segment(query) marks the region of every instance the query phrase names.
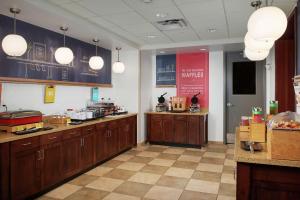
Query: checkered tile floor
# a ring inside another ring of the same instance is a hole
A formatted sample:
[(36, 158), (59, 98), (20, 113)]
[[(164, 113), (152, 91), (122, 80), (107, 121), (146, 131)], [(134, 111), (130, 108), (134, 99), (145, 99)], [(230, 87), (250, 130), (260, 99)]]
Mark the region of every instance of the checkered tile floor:
[(147, 200), (215, 200), (230, 200), (235, 199), (236, 184), (234, 178), (234, 169), (236, 164), (233, 160), (233, 145), (209, 144), (206, 148), (198, 149), (162, 146), (156, 145), (149, 145), (141, 146), (126, 152), (119, 156), (99, 166), (52, 191), (39, 198), (41, 200), (52, 200), (56, 199), (79, 200), (97, 200), (136, 200), (140, 199)]

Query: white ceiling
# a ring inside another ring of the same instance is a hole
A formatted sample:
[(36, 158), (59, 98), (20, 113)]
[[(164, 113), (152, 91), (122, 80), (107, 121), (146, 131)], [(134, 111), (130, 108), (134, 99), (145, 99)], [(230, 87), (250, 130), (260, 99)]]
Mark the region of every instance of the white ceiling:
[[(29, 19), (36, 24), (52, 27), (54, 26), (59, 27), (62, 23), (72, 24), (71, 30), (73, 30), (71, 34), (82, 40), (92, 40), (87, 38), (91, 32), (104, 39), (113, 43), (111, 37), (129, 45), (138, 48), (151, 45), (167, 45), (179, 43), (219, 40), (230, 40), (238, 38), (243, 38), (246, 32), (247, 21), (254, 8), (250, 7), (251, 0), (153, 0), (152, 3), (144, 3), (143, 0), (1, 0), (0, 5), (0, 12), (6, 12), (7, 7), (12, 6), (14, 1), (22, 6), (28, 7), (24, 19)], [(186, 20), (188, 25), (185, 29), (169, 31), (159, 31), (154, 24), (156, 21), (175, 18), (182, 18)], [(297, 0), (269, 0), (270, 3), (283, 9), (287, 15), (291, 12), (295, 5)], [(156, 13), (163, 13), (168, 15), (164, 18), (157, 18)], [(54, 18), (40, 17), (41, 13), (47, 16), (47, 13)], [(213, 33), (208, 31), (208, 29), (217, 29)], [(30, 6), (34, 6), (35, 10), (30, 10)], [(149, 35), (156, 36), (155, 38), (148, 38)], [(107, 41), (107, 46), (114, 46)], [(5, 8), (1, 4), (6, 6)]]

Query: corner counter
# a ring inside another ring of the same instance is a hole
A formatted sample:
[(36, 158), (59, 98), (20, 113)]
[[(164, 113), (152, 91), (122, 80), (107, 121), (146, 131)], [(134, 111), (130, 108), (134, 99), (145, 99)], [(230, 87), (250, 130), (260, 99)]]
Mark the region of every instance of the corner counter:
[(189, 112), (146, 112), (147, 124), (147, 142), (160, 144), (175, 145), (184, 145), (194, 147), (200, 147), (206, 145), (208, 138), (208, 112), (191, 113)]
[(239, 131), (239, 127), (236, 130), (236, 138), (235, 143), (234, 158), (237, 163), (236, 176), (237, 184), (237, 200), (250, 200), (254, 199), (259, 200), (274, 199), (279, 200), (300, 199), (300, 161), (285, 160), (281, 160), (271, 159), (268, 155), (267, 149), (267, 145), (263, 142), (263, 150), (260, 152), (255, 152), (254, 154), (244, 150), (240, 148)]

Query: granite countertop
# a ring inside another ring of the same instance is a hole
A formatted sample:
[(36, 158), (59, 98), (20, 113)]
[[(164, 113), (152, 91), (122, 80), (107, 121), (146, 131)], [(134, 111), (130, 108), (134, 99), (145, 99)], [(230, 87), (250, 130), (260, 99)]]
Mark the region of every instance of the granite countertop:
[(161, 112), (151, 111), (149, 112), (144, 113), (147, 114), (154, 114), (169, 115), (196, 115), (198, 116), (201, 115), (199, 116), (203, 115), (207, 115), (208, 113), (208, 111), (203, 111), (195, 113), (187, 112)]
[(52, 133), (71, 129), (83, 127), (91, 125), (94, 125), (102, 122), (106, 122), (110, 121), (124, 118), (137, 115), (136, 113), (132, 113), (128, 114), (113, 116), (108, 116), (104, 118), (99, 119), (86, 122), (83, 123), (78, 125), (66, 125), (68, 124), (62, 125), (53, 125), (55, 124), (47, 125), (53, 127), (53, 129), (49, 130), (26, 134), (22, 135), (18, 135), (11, 133), (0, 132), (0, 144), (17, 140), (27, 138), (38, 136)]
[(250, 151), (246, 151), (244, 150), (240, 147), (239, 132), (239, 128), (237, 128), (236, 131), (235, 147), (234, 152), (234, 159), (236, 162), (249, 163), (258, 164), (271, 165), (282, 166), (291, 167), (295, 167), (300, 168), (300, 161), (284, 160), (271, 159), (267, 151), (267, 144), (265, 143), (262, 144), (263, 148), (264, 149), (260, 152), (250, 153)]

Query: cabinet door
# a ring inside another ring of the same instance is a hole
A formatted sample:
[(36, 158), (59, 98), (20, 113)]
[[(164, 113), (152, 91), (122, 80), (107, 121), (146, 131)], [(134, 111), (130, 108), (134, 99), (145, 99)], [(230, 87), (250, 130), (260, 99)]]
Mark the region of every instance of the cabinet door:
[(188, 116), (188, 139), (187, 143), (193, 145), (200, 145), (200, 117), (198, 116)]
[(122, 151), (128, 148), (130, 131), (130, 127), (129, 120), (127, 119), (122, 119), (120, 120), (119, 121), (119, 151)]
[(108, 156), (110, 157), (118, 153), (119, 151), (119, 129), (117, 121), (111, 121), (113, 122), (109, 122), (108, 127), (108, 135), (107, 148)]
[(65, 177), (69, 177), (77, 173), (80, 169), (80, 158), (81, 142), (80, 131), (74, 130), (74, 131), (64, 134), (70, 134), (69, 138), (63, 140), (62, 145), (62, 160), (63, 158), (62, 167), (62, 173)]
[(152, 115), (148, 116), (151, 117), (150, 128), (150, 141), (155, 142), (162, 142), (163, 140), (163, 127), (162, 116), (160, 115)]
[(87, 127), (85, 131), (87, 131), (87, 133), (82, 136), (81, 147), (81, 168), (84, 169), (89, 167), (93, 165), (95, 160), (95, 131), (94, 127)]
[(164, 140), (162, 141), (167, 142), (173, 142), (174, 140), (174, 123), (173, 116), (171, 115), (166, 115), (164, 116), (163, 117), (163, 132)]
[(107, 148), (107, 142), (108, 134), (107, 127), (107, 123), (99, 123), (101, 124), (97, 124), (96, 129), (96, 161), (99, 162), (100, 162), (104, 160), (108, 157)]
[(46, 188), (53, 185), (57, 183), (61, 180), (63, 179), (62, 174), (62, 145), (61, 140), (60, 142), (56, 142), (54, 143), (48, 144), (42, 147), (43, 148), (42, 152), (43, 156), (42, 173), (42, 188)]
[(186, 116), (174, 116), (174, 142), (177, 143), (182, 144), (186, 144), (187, 142), (187, 120)]
[(14, 153), (12, 153), (11, 158), (11, 193), (12, 199), (24, 199), (40, 191), (41, 187), (41, 159), (42, 159), (39, 146), (35, 148)]
[(134, 146), (135, 146), (136, 142), (136, 117), (130, 117), (128, 121), (129, 127), (129, 129), (127, 139), (127, 147), (130, 148)]

